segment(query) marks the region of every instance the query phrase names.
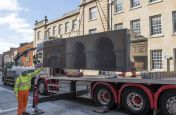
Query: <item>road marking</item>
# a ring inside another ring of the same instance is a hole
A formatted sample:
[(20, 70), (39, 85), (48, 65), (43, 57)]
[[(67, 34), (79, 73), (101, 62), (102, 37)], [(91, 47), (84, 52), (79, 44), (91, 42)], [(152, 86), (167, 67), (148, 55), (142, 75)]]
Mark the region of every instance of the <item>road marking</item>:
[[(0, 114), (8, 112), (15, 110), (17, 110), (18, 107), (13, 107), (13, 108), (2, 110), (0, 110)], [(27, 107), (31, 107), (32, 105), (33, 104), (28, 104)]]

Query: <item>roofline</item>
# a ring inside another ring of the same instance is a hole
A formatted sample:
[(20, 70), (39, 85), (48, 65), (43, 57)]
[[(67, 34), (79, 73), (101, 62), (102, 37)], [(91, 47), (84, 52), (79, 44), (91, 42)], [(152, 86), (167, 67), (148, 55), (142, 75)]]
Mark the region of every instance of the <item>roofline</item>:
[(44, 24), (40, 26), (34, 28), (34, 30), (41, 28), (45, 26), (47, 26), (54, 23), (58, 22), (71, 17), (79, 14), (79, 11), (77, 11), (73, 13), (65, 16), (59, 17), (59, 18), (46, 23), (47, 24)]
[(93, 2), (96, 2), (98, 0), (90, 0), (92, 1), (88, 1), (79, 5), (80, 7), (83, 6), (84, 6)]

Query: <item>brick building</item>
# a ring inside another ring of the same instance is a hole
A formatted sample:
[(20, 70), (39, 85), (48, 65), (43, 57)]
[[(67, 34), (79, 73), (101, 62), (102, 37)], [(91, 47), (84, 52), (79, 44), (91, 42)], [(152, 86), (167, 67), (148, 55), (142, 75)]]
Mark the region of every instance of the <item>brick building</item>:
[[(28, 67), (33, 66), (33, 52), (31, 51), (26, 55), (28, 56), (25, 55), (19, 58), (18, 61), (18, 65)], [(25, 51), (30, 48), (33, 48), (33, 42), (29, 43), (22, 43), (21, 42), (20, 47), (17, 48), (17, 54), (23, 53)]]

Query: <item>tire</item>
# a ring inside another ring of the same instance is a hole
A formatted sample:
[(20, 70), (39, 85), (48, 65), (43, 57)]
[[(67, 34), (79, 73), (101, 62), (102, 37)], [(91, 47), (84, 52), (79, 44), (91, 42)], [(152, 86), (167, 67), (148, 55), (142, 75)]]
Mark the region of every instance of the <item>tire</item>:
[(45, 81), (43, 80), (39, 80), (38, 85), (38, 91), (40, 95), (46, 95), (47, 94)]
[[(159, 100), (159, 107), (161, 111), (161, 113), (163, 113), (165, 115), (174, 115), (175, 112), (176, 114), (175, 106), (176, 108), (176, 91), (172, 90), (170, 91), (168, 91), (162, 94), (160, 99)], [(174, 109), (174, 113), (172, 113), (172, 107)], [(169, 107), (170, 109), (171, 110), (168, 109)]]
[(6, 82), (5, 78), (2, 79), (3, 85), (7, 85)]
[[(97, 87), (96, 86), (94, 93), (94, 101), (97, 106), (106, 106), (111, 109), (115, 104), (114, 97), (113, 93), (112, 92), (108, 87), (102, 85)], [(103, 92), (105, 96), (101, 96), (103, 95)], [(104, 98), (106, 99), (103, 99)]]
[(122, 95), (122, 102), (123, 108), (131, 114), (136, 115), (145, 115), (149, 112), (150, 108), (150, 103), (147, 95), (143, 90), (135, 88), (129, 88), (125, 89)]

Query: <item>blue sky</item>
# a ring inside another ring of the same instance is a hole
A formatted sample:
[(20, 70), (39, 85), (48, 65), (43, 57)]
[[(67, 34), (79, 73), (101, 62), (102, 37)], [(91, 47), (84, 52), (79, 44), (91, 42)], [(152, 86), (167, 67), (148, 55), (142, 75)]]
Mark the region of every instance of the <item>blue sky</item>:
[(48, 20), (52, 20), (61, 16), (65, 13), (78, 7), (80, 0), (0, 0), (0, 54), (4, 52), (5, 51), (9, 50), (10, 47), (18, 47), (20, 42), (21, 43), (26, 42), (31, 42), (33, 39), (33, 30), (32, 30), (34, 26), (35, 20), (40, 20), (44, 18), (44, 16), (48, 16)]

